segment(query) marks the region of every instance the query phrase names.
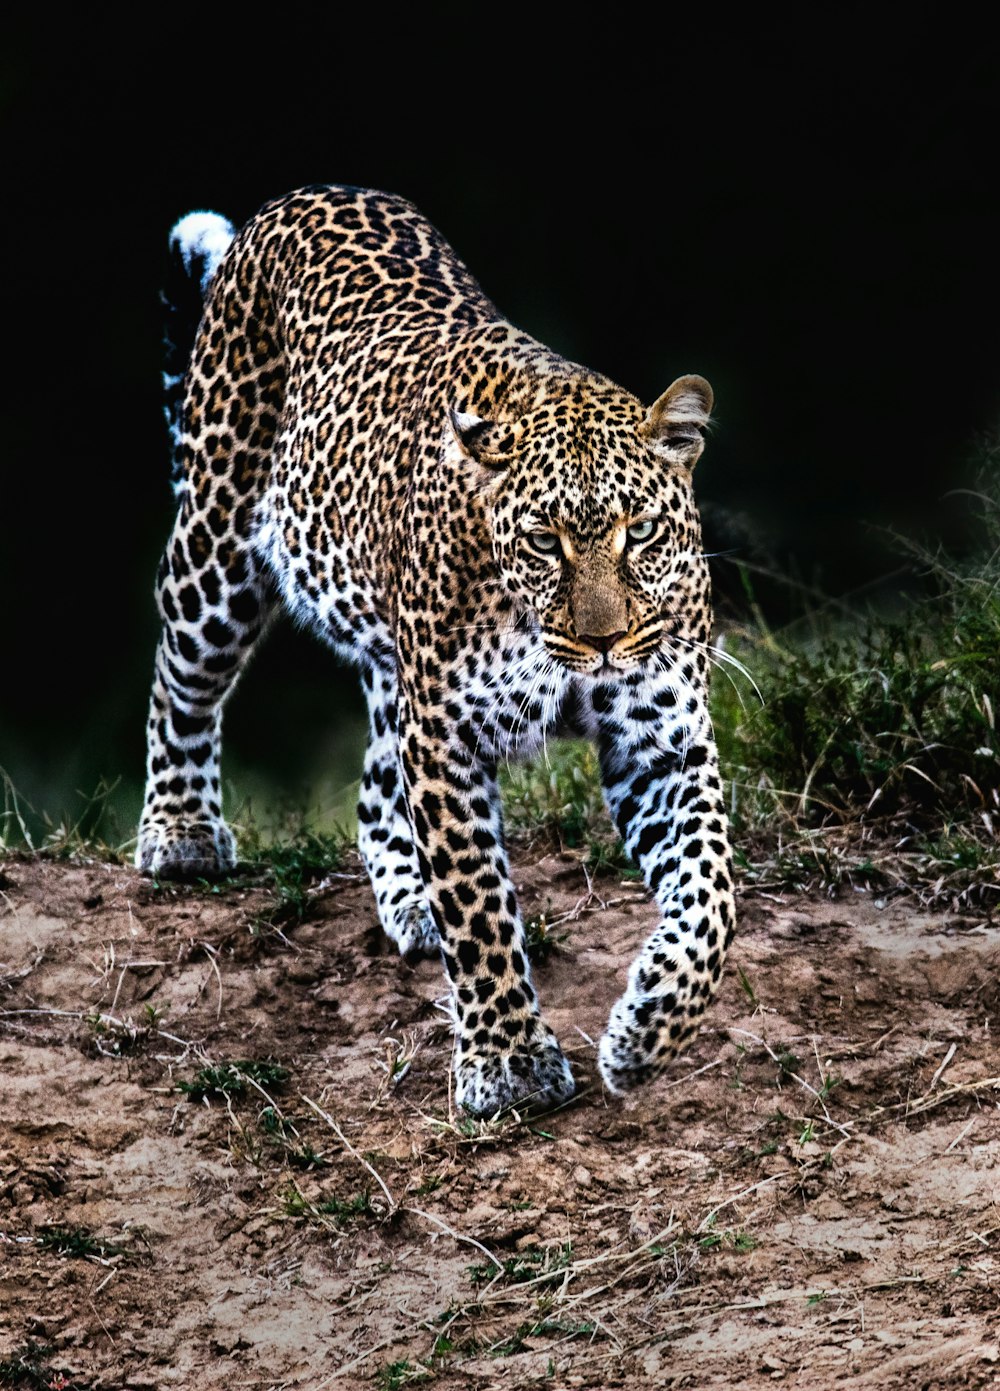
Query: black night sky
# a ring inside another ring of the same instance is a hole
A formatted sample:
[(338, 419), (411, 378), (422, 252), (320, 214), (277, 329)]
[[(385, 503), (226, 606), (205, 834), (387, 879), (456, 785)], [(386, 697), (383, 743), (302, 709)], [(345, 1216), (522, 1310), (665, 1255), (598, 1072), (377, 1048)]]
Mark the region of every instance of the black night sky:
[[(172, 515), (159, 401), (159, 285), (167, 230), (181, 213), (207, 205), (241, 222), (268, 198), (305, 182), (348, 182), (407, 194), (442, 229), (504, 313), (536, 336), (651, 400), (680, 372), (703, 373), (716, 387), (718, 424), (698, 473), (709, 541), (757, 562), (770, 558), (839, 594), (890, 572), (898, 561), (880, 528), (960, 541), (963, 506), (948, 493), (967, 484), (974, 442), (1000, 425), (1000, 254), (997, 158), (1000, 105), (994, 36), (965, 27), (960, 13), (915, 6), (897, 23), (853, 7), (811, 9), (795, 28), (777, 16), (754, 24), (679, 11), (646, 28), (622, 13), (551, 43), (513, 11), (411, 8), (404, 28), (375, 6), (368, 21), (273, 19), (272, 31), (214, 36), (189, 16), (161, 35), (91, 29), (13, 36), (3, 62), (5, 341), (0, 556), (3, 601), (0, 761), (28, 789), (72, 788), (100, 773), (140, 777), (144, 710), (156, 630), (150, 585)], [(335, 718), (344, 681), (311, 641), (276, 635), (232, 704), (233, 734), (249, 761), (259, 744), (284, 759), (287, 739), (267, 732), (280, 719), (307, 745), (311, 721)]]

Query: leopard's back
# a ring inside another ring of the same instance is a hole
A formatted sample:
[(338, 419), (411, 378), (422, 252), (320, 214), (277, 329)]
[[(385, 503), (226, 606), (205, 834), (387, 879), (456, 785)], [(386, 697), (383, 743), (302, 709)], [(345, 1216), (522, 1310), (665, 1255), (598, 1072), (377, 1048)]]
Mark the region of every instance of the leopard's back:
[(376, 652), (387, 644), (392, 566), (411, 466), (410, 444), (425, 382), (434, 363), (464, 338), (500, 321), (497, 311), (444, 238), (409, 202), (395, 195), (341, 186), (314, 186), (268, 203), (239, 233), (213, 279), (191, 361), (181, 433), (181, 459), (193, 499), (208, 521), (250, 508), (238, 521), (240, 532), (251, 531), (290, 608), (336, 645), (352, 649), (368, 643)]

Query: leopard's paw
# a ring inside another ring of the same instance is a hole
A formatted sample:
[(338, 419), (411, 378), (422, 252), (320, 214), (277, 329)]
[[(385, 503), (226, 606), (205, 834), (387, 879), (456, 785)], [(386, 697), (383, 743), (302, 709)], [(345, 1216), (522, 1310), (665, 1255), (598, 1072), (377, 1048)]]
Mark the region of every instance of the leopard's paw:
[(476, 1051), (459, 1058), (455, 1066), (456, 1102), (476, 1116), (491, 1116), (511, 1106), (523, 1106), (535, 1110), (550, 1109), (570, 1099), (576, 1089), (570, 1068), (553, 1034), (543, 1025), (539, 1025), (531, 1039), (503, 1052)]
[(393, 929), (389, 934), (397, 944), (401, 956), (413, 959), (440, 957), (441, 941), (439, 933), (428, 906), (423, 901), (415, 901), (400, 906), (395, 912), (393, 918)]
[(618, 1000), (612, 1009), (607, 1029), (601, 1039), (598, 1054), (598, 1066), (605, 1085), (613, 1094), (619, 1094), (654, 1079), (684, 1047), (697, 1028), (686, 1007), (677, 1005), (676, 997), (670, 994), (640, 994), (629, 991)]
[(160, 823), (152, 819), (144, 819), (140, 827), (135, 863), (137, 867), (154, 877), (175, 880), (189, 880), (220, 876), (232, 870), (236, 864), (236, 843), (232, 832), (222, 820), (205, 818), (199, 821)]

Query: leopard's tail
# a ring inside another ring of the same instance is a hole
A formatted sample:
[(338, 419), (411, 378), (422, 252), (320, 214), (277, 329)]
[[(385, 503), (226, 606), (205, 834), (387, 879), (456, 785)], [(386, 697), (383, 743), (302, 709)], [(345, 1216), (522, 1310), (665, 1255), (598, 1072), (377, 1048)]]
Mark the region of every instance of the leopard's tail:
[(175, 224), (169, 235), (170, 261), (167, 284), (161, 296), (164, 308), (164, 411), (169, 433), (171, 456), (171, 480), (177, 493), (182, 489), (184, 477), (181, 453), (182, 417), (185, 376), (207, 292), (213, 277), (236, 233), (232, 224), (220, 214), (202, 211), (189, 213)]

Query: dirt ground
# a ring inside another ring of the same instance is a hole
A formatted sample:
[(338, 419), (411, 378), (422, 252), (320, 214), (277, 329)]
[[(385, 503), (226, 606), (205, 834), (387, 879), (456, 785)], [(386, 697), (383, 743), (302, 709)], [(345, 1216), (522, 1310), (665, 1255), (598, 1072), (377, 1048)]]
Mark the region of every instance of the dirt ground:
[[(379, 934), (368, 886), (352, 872), (327, 881), (308, 920), (276, 930), (258, 925), (265, 889), (158, 889), (120, 866), (7, 859), (0, 869), (0, 1385), (92, 1391), (103, 1388), (521, 1387), (800, 1387), (975, 1388), (1000, 1385), (1000, 929), (973, 917), (930, 916), (903, 900), (746, 897), (722, 992), (696, 1045), (664, 1080), (621, 1102), (596, 1080), (594, 1044), (651, 911), (641, 888), (612, 876), (589, 883), (577, 861), (551, 856), (516, 868), (525, 915), (544, 913), (558, 947), (535, 969), (544, 1005), (582, 1084), (578, 1100), (556, 1114), (480, 1124), (453, 1112), (448, 1089), (449, 1033), (440, 968), (402, 963)], [(210, 1073), (199, 1069), (243, 1059), (270, 1066)]]

